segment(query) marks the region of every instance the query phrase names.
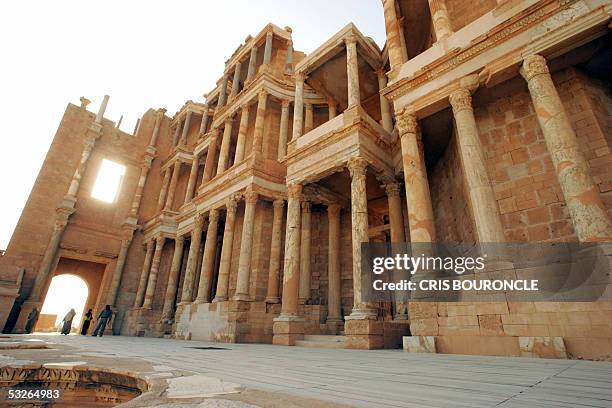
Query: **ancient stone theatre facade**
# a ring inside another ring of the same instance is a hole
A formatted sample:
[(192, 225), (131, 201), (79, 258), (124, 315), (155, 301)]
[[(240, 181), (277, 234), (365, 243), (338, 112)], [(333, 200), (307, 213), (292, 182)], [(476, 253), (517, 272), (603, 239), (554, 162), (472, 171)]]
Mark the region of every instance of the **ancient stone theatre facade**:
[[(231, 55), (217, 84), (200, 102), (188, 101), (173, 115), (162, 109), (148, 109), (131, 135), (104, 117), (108, 96), (96, 114), (87, 111), (88, 100), (82, 98), (80, 106), (69, 104), (9, 245), (0, 261), (0, 315), (6, 331), (21, 332), (30, 309), (43, 304), (52, 277), (66, 273), (80, 275), (89, 285), (88, 306), (98, 311), (109, 303), (116, 311), (111, 330), (114, 334), (289, 345), (312, 345), (324, 337), (347, 348), (400, 348), (403, 335), (434, 344), (437, 352), (500, 355), (566, 355), (597, 359), (612, 355), (612, 305), (604, 302), (581, 303), (487, 302), (468, 303), (368, 302), (362, 293), (362, 242), (445, 242), (612, 241), (612, 185), (611, 0), (382, 0), (387, 39), (382, 49), (350, 23), (308, 55), (293, 49), (291, 29), (269, 24), (242, 44)], [(111, 160), (126, 167), (116, 199), (109, 204), (91, 196), (103, 160)]]

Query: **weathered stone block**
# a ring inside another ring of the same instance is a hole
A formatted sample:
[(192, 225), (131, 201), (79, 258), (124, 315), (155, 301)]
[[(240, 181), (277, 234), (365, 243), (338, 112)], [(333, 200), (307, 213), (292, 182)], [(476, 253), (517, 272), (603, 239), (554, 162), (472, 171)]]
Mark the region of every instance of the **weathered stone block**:
[(404, 351), (410, 352), (423, 353), (437, 353), (436, 347), (435, 336), (403, 336), (403, 347)]
[(520, 351), (520, 355), (523, 357), (557, 358), (561, 358), (563, 359), (567, 358), (567, 353), (564, 341), (562, 337), (519, 337), (518, 339)]

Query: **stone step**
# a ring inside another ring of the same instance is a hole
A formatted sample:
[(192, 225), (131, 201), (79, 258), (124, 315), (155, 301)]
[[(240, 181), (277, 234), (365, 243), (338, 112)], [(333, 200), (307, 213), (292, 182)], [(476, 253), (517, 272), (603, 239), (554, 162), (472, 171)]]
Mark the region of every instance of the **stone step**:
[(296, 341), (296, 346), (308, 348), (318, 348), (335, 349), (339, 349), (344, 348), (346, 339), (345, 336), (327, 335), (305, 335), (303, 340)]
[(342, 335), (305, 335), (303, 340), (310, 341), (332, 342), (344, 342), (346, 339), (346, 337)]

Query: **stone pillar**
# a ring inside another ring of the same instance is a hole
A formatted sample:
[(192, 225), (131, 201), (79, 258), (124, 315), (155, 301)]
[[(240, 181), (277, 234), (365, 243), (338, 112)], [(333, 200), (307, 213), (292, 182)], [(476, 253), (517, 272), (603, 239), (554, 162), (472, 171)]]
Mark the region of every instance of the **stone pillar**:
[(68, 223), (68, 219), (74, 210), (60, 211), (57, 213), (53, 231), (47, 247), (44, 254), (28, 300), (32, 302), (36, 302), (40, 301), (41, 296), (54, 263), (61, 240), (63, 234)]
[(179, 140), (181, 129), (181, 122), (182, 121), (178, 120), (175, 125), (175, 130), (172, 142), (172, 145), (173, 147), (177, 145)]
[(232, 100), (235, 98), (239, 91), (239, 85), (241, 70), (241, 63), (242, 62), (238, 61), (235, 66), (234, 74), (232, 83), (232, 87), (230, 95), (230, 100)]
[(122, 240), (120, 250), (118, 255), (116, 264), (114, 272), (107, 292), (106, 303), (112, 306), (114, 306), (116, 299), (118, 289), (121, 281), (122, 275), (126, 260), (128, 251), (132, 240), (133, 231), (129, 230), (129, 235)]
[(218, 211), (215, 209), (211, 209), (209, 215), (209, 219), (203, 255), (201, 267), (199, 285), (196, 301), (202, 303), (206, 303), (210, 302), (210, 296), (212, 285), (215, 253), (216, 251), (218, 224)]
[(287, 150), (287, 143), (288, 123), (289, 105), (291, 103), (287, 100), (282, 100), (281, 105), (280, 131), (279, 137), (278, 152), (277, 157), (279, 161), (285, 157)]
[(209, 114), (209, 108), (208, 104), (205, 104), (202, 119), (200, 125), (199, 134), (203, 134), (206, 133), (207, 126), (208, 126), (209, 117), (208, 112)]
[(331, 98), (328, 98), (328, 103), (329, 117), (329, 121), (337, 116), (337, 105), (336, 101)]
[(232, 130), (233, 126), (233, 116), (228, 115), (225, 120), (225, 126), (222, 139), (216, 173), (218, 175), (222, 173), (226, 170), (229, 159), (229, 151), (230, 147)]
[(287, 45), (286, 56), (285, 65), (285, 69), (284, 71), (286, 75), (291, 75), (293, 72), (293, 44), (292, 40), (289, 40)]
[(147, 249), (143, 266), (136, 295), (135, 300), (133, 307), (136, 308), (140, 308), (143, 302), (149, 275), (154, 249), (155, 243), (154, 239), (147, 242)]
[(396, 243), (405, 242), (404, 226), (403, 223), (402, 208), (400, 196), (400, 183), (392, 182), (384, 185), (385, 190), (387, 195), (389, 211), (389, 218), (391, 233), (391, 242)]
[(299, 303), (304, 304), (310, 299), (311, 273), (310, 267), (311, 255), (311, 203), (307, 201), (303, 201), (301, 204), (301, 227), (300, 250), (300, 272), (299, 295)]
[(269, 270), (266, 303), (280, 303), (279, 290), (280, 268), (281, 245), (282, 231), (282, 221), (284, 209), (284, 200), (280, 199), (273, 202), (273, 220), (271, 238), (271, 244)]
[(160, 194), (158, 200), (158, 211), (162, 210), (165, 204), (168, 190), (170, 182), (171, 171), (170, 167), (169, 167), (165, 169), (164, 177), (162, 182), (162, 186), (160, 190)]
[(255, 44), (251, 49), (249, 62), (246, 81), (250, 80), (255, 76), (256, 72), (256, 67), (258, 48)]
[(158, 137), (160, 127), (166, 111), (166, 109), (162, 108), (161, 108), (157, 110), (155, 118), (154, 127), (149, 143), (149, 146), (154, 147), (155, 147)]
[(96, 116), (95, 119), (95, 123), (100, 124), (102, 123), (103, 117), (108, 103), (109, 97), (109, 95), (104, 95), (103, 100), (100, 106)]
[(296, 86), (295, 91), (294, 108), (293, 123), (292, 140), (296, 140), (302, 135), (303, 127), (303, 116), (304, 106), (303, 95), (305, 75), (299, 72), (295, 74), (295, 82)]
[(527, 82), (540, 127), (543, 133), (572, 221), (579, 242), (606, 241), (612, 241), (612, 224), (601, 199), (598, 189), (591, 176), (587, 162), (580, 148), (575, 134), (551, 77), (545, 59), (539, 55), (533, 55), (526, 58), (521, 69), (521, 74)]
[(342, 323), (341, 310), (341, 280), (340, 257), (340, 243), (341, 239), (340, 220), (341, 207), (337, 204), (330, 204), (327, 209), (328, 221), (328, 233), (329, 237), (328, 242), (328, 314), (326, 322), (329, 325), (333, 325), (332, 330), (338, 330), (338, 326)]
[(249, 292), (251, 261), (253, 241), (254, 224), (255, 212), (258, 194), (252, 191), (245, 192), (245, 209), (244, 222), (242, 231), (241, 242), (236, 290), (234, 300), (250, 300)]
[(217, 109), (217, 110), (223, 107), (226, 103), (227, 91), (227, 87), (228, 77), (227, 73), (224, 73), (222, 80), (222, 82), (218, 100)]
[(306, 107), (305, 111), (304, 132), (305, 134), (309, 132), (313, 129), (314, 125), (313, 124), (313, 107), (312, 103), (306, 103), (305, 106)]
[(398, 19), (395, 6), (395, 0), (384, 0), (383, 5), (385, 20), (385, 25), (387, 37), (387, 42), (390, 66), (393, 71), (404, 63), (404, 53), (402, 50), (400, 35), (400, 28), (398, 23)]
[(154, 253), (145, 293), (143, 305), (142, 307), (146, 309), (151, 309), (152, 305), (152, 300), (155, 293), (155, 289), (158, 276), (160, 262), (161, 260), (161, 255), (165, 240), (166, 237), (160, 236), (156, 238), (156, 245)]
[(453, 33), (451, 25), (449, 14), (446, 5), (446, 0), (428, 0), (429, 4), (430, 12), (437, 40), (437, 42)]
[(410, 236), (411, 242), (423, 242), (428, 243), (435, 241), (435, 230), (431, 200), (426, 170), (422, 158), (422, 153), (419, 144), (417, 129), (417, 120), (414, 114), (405, 109), (397, 115), (397, 126), (399, 131), (403, 165)]
[(180, 160), (176, 160), (173, 167), (172, 176), (169, 189), (168, 188), (168, 193), (164, 210), (172, 210), (173, 203), (179, 175), (181, 163)]
[(364, 298), (364, 289), (362, 286), (362, 253), (361, 244), (369, 242), (368, 231), (368, 218), (366, 184), (366, 176), (367, 164), (366, 160), (360, 157), (350, 158), (348, 166), (351, 178), (351, 210), (352, 232), (352, 260), (354, 300), (353, 309), (351, 316), (361, 318), (376, 319), (376, 311), (368, 304)]
[(193, 286), (197, 264), (197, 260), (198, 256), (201, 239), (202, 229), (204, 221), (204, 216), (199, 212), (194, 219), (194, 225), (191, 234), (191, 241), (188, 256), (181, 296), (181, 303), (193, 301)]
[(457, 131), (457, 141), (464, 175), (473, 214), (478, 241), (484, 243), (496, 243), (505, 241), (501, 219), (494, 193), (490, 183), (485, 165), (485, 160), (475, 119), (469, 89), (461, 88), (451, 94), (449, 100), (452, 106)]
[(85, 172), (89, 158), (90, 157), (96, 142), (97, 138), (101, 137), (99, 132), (94, 134), (91, 134), (87, 136), (84, 142), (84, 146), (79, 163), (78, 164), (72, 179), (67, 193), (65, 199), (72, 202), (72, 203), (76, 202), (76, 198), (80, 185), (82, 177)]
[(228, 300), (229, 281), (234, 232), (237, 204), (236, 199), (230, 198), (226, 204), (226, 215), (220, 260), (219, 275), (217, 285), (216, 295), (213, 302), (219, 302)]
[(279, 317), (274, 320), (273, 330), (274, 334), (273, 339), (273, 344), (286, 345), (295, 345), (295, 341), (301, 339), (304, 333), (304, 320), (298, 316), (299, 277), (300, 273), (299, 266), (300, 238), (300, 226), (301, 220), (300, 207), (302, 184), (293, 183), (287, 186), (288, 194), (288, 204), (285, 246), (284, 269), (281, 313)]
[(357, 48), (356, 42), (357, 40), (356, 36), (352, 35), (345, 39), (347, 56), (347, 73), (348, 95), (348, 108), (360, 105), (360, 98), (359, 75), (358, 69)]
[(187, 112), (182, 132), (181, 139), (181, 145), (185, 146), (187, 143), (188, 134), (192, 115), (193, 113), (191, 110), (187, 111)]
[(234, 162), (236, 164), (240, 162), (244, 159), (246, 135), (248, 128), (250, 105), (246, 104), (242, 106), (241, 115), (237, 140)]
[(179, 281), (179, 278), (184, 245), (184, 236), (177, 236), (175, 240), (175, 244), (173, 257), (168, 279), (168, 281), (164, 298), (164, 302), (162, 312), (162, 321), (167, 321), (173, 319), (174, 304)]
[(215, 128), (213, 132), (210, 137), (210, 141), (208, 147), (208, 151), (205, 163), (204, 172), (202, 181), (202, 185), (213, 177), (213, 173), (215, 164), (216, 156), (217, 144), (219, 132), (219, 128)]
[[(143, 191), (152, 162), (154, 158), (154, 152), (148, 149), (144, 157), (144, 161), (141, 167), (141, 171), (138, 183), (134, 195), (130, 209), (130, 217), (137, 217), (138, 210), (141, 203)], [(151, 147), (151, 145), (148, 146)]]
[(194, 151), (193, 159), (187, 186), (185, 198), (185, 203), (188, 203), (194, 197), (194, 193), (197, 176), (199, 165), (199, 154)]
[(378, 78), (379, 94), (381, 114), (382, 121), (382, 125), (385, 130), (390, 133), (393, 131), (393, 124), (391, 110), (389, 101), (387, 99), (380, 91), (385, 88), (387, 84), (387, 80), (386, 75), (383, 68), (376, 71)]
[(265, 46), (264, 51), (264, 55), (263, 64), (268, 66), (271, 62), (272, 50), (273, 32), (269, 30), (266, 34)]
[(264, 131), (265, 113), (266, 113), (267, 93), (265, 90), (261, 90), (258, 95), (258, 105), (257, 107), (255, 124), (253, 140), (253, 152), (262, 152)]

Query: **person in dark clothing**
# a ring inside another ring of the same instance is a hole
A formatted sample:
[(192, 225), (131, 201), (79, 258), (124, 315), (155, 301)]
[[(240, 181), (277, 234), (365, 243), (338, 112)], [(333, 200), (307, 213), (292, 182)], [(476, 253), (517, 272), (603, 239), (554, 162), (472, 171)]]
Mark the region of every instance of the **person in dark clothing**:
[(93, 313), (92, 309), (89, 309), (87, 313), (86, 312), (85, 317), (81, 330), (81, 335), (86, 335), (89, 327), (93, 318)]
[(25, 332), (28, 334), (32, 333), (33, 330), (38, 318), (39, 314), (39, 313), (36, 307), (33, 307), (31, 311), (28, 315), (25, 327)]
[(102, 337), (107, 324), (110, 320), (112, 316), (112, 311), (110, 305), (106, 305), (104, 310), (100, 313), (97, 320), (97, 324), (91, 336), (98, 336)]
[(72, 323), (73, 319), (76, 314), (76, 313), (73, 307), (66, 315), (62, 321), (62, 325), (61, 334), (68, 335), (70, 332), (72, 327)]

